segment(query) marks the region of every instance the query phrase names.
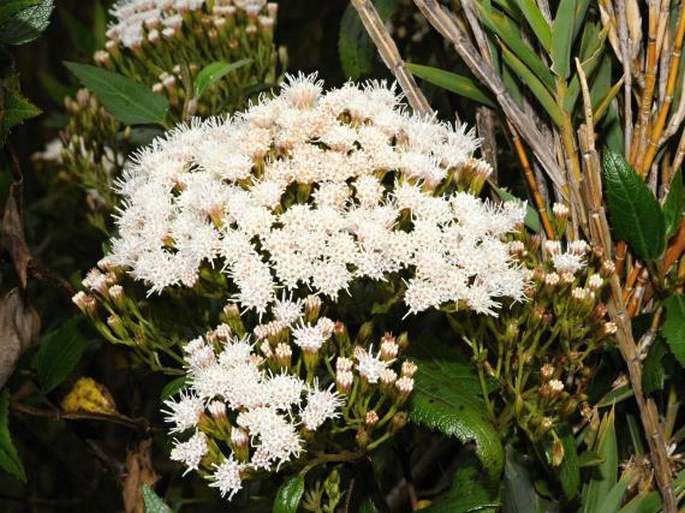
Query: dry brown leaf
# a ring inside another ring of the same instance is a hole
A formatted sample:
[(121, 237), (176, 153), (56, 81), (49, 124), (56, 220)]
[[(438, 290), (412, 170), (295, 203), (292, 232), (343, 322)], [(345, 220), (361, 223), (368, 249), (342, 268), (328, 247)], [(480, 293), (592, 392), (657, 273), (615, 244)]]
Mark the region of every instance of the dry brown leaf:
[(20, 356), (31, 344), (35, 339), (40, 331), (40, 319), (34, 308), (23, 299), (19, 288), (14, 288), (10, 292), (0, 299), (0, 389), (2, 388), (13, 372)]
[(80, 377), (74, 384), (70, 392), (64, 398), (61, 403), (62, 408), (66, 413), (84, 412), (117, 415), (117, 410), (116, 405), (111, 394), (105, 386), (88, 377)]
[(22, 189), (21, 182), (14, 181), (11, 186), (4, 210), (1, 238), (2, 244), (9, 253), (14, 264), (15, 269), (19, 277), (22, 288), (26, 288), (27, 278), (27, 270), (31, 256), (24, 234), (24, 226), (19, 204)]
[(159, 476), (153, 471), (151, 460), (151, 439), (145, 439), (140, 442), (138, 447), (128, 453), (125, 463), (125, 472), (122, 483), (122, 491), (125, 510), (126, 513), (145, 513), (145, 507), (143, 497), (141, 491), (142, 485), (146, 484), (151, 487), (159, 480)]

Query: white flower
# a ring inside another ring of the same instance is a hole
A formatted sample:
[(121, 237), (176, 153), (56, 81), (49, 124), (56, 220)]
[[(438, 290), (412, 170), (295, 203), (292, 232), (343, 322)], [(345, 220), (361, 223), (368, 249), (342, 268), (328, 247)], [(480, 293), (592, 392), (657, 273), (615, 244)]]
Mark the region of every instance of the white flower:
[(322, 390), (318, 388), (318, 382), (312, 387), (308, 391), (306, 399), (306, 406), (301, 410), (300, 417), (302, 422), (306, 429), (311, 431), (315, 430), (327, 420), (333, 418), (337, 418), (340, 414), (339, 409), (342, 405), (344, 401), (343, 397), (329, 388), (329, 390)]
[(201, 460), (207, 452), (208, 448), (206, 435), (200, 431), (196, 431), (191, 438), (184, 442), (175, 440), (175, 445), (171, 452), (170, 457), (172, 460), (181, 462), (185, 464), (187, 468), (184, 475), (191, 470), (197, 470)]
[(383, 372), (393, 360), (387, 361), (380, 358), (380, 354), (372, 357), (371, 352), (373, 348), (371, 346), (368, 352), (359, 347), (355, 348), (355, 357), (357, 361), (356, 368), (359, 373), (362, 377), (366, 378), (368, 382), (373, 384), (377, 383)]
[(299, 455), (302, 450), (303, 442), (297, 433), (295, 427), (284, 415), (269, 407), (258, 407), (240, 413), (237, 418), (237, 424), (248, 431), (250, 437), (255, 440), (251, 443), (254, 447), (262, 450), (266, 461), (279, 465)]
[(330, 333), (323, 324), (318, 323), (315, 325), (303, 324), (293, 329), (292, 333), (294, 338), (294, 343), (300, 347), (304, 352), (317, 353), (322, 346), (330, 336)]
[(242, 485), (241, 472), (246, 466), (235, 461), (231, 456), (218, 465), (214, 465), (216, 469), (214, 473), (208, 478), (212, 481), (208, 486), (218, 488), (222, 496), (231, 500), (236, 493), (242, 489)]
[(198, 397), (192, 394), (192, 392), (182, 391), (177, 399), (171, 398), (163, 403), (168, 409), (161, 412), (167, 414), (165, 421), (174, 425), (169, 433), (178, 433), (197, 426), (201, 416), (205, 410), (203, 401)]

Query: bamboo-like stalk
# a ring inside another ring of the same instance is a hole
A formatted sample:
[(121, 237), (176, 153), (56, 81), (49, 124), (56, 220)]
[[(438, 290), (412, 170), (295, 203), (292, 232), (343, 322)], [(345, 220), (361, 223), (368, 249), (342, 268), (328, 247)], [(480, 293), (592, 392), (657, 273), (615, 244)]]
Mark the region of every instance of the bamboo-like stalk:
[[(637, 313), (648, 286), (649, 278), (649, 272), (647, 268), (642, 268), (637, 277), (635, 287), (632, 294), (627, 302), (626, 310), (629, 317), (634, 317)], [(625, 295), (625, 288), (624, 293)]]
[[(644, 74), (645, 82), (640, 101), (637, 124), (634, 131), (630, 148), (632, 149), (626, 152), (629, 162), (635, 164), (639, 154), (642, 154), (647, 140), (647, 131), (649, 127), (649, 117), (651, 112), (657, 75), (657, 70), (659, 62), (657, 52), (657, 34), (659, 18), (655, 2), (648, 2), (648, 33), (645, 68)], [(618, 10), (625, 17), (625, 4), (623, 0), (617, 0), (617, 4), (620, 6)], [(625, 100), (627, 105), (631, 104), (628, 97)], [(619, 24), (621, 19), (621, 14), (619, 14)], [(623, 22), (625, 25), (625, 18)]]
[(413, 110), (420, 115), (431, 115), (433, 111), (415, 81), (412, 74), (407, 70), (396, 46), (374, 6), (369, 0), (351, 0), (352, 5), (356, 9), (361, 20), (379, 52), (385, 64), (394, 75)]
[(667, 85), (664, 99), (660, 107), (658, 116), (654, 124), (651, 128), (651, 133), (646, 151), (638, 156), (636, 167), (637, 172), (642, 176), (649, 169), (659, 147), (658, 143), (661, 137), (672, 101), (678, 77), (678, 71), (681, 55), (683, 39), (685, 35), (685, 6), (681, 5), (679, 9), (678, 22), (673, 44), (671, 51), (671, 59)]
[(631, 270), (631, 272), (628, 276), (624, 288), (624, 293), (623, 297), (624, 301), (627, 301), (632, 292), (638, 277), (640, 273), (643, 268), (643, 264), (641, 262), (637, 261)]
[(671, 170), (675, 170), (679, 168), (685, 156), (685, 128), (683, 128), (676, 151), (674, 158), (671, 164)]
[(454, 46), (457, 52), (475, 76), (492, 91), (504, 113), (524, 139), (540, 162), (549, 177), (558, 189), (562, 191), (565, 200), (569, 200), (570, 193), (567, 181), (552, 154), (545, 145), (543, 137), (538, 129), (507, 91), (503, 82), (496, 72), (478, 52), (468, 37), (453, 19), (453, 15), (434, 0), (414, 0), (415, 4), (433, 27)]
[[(668, 513), (676, 513), (676, 504), (665, 441), (659, 423), (658, 411), (653, 400), (644, 396), (642, 385), (642, 365), (632, 333), (630, 319), (626, 312), (622, 289), (617, 273), (609, 279), (611, 294), (608, 304), (610, 316), (617, 327), (616, 337), (620, 353), (627, 365), (631, 385), (640, 414), (641, 421), (650, 450), (650, 457), (662, 498), (663, 512)], [(579, 141), (586, 175), (584, 195), (590, 221), (590, 232), (592, 243), (601, 246), (608, 255), (611, 245), (611, 237), (602, 198), (600, 163), (595, 146), (594, 123), (592, 117), (590, 94), (586, 79), (578, 60), (576, 60), (584, 103), (586, 120), (579, 130)]]
[(673, 264), (682, 256), (685, 251), (685, 218), (682, 218), (678, 232), (672, 244), (667, 249), (662, 264), (662, 275), (665, 275)]

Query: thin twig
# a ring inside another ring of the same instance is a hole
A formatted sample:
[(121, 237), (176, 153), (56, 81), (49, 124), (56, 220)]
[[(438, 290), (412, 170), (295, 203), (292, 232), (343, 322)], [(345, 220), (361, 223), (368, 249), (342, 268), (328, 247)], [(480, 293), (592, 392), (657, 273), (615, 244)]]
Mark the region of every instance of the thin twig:
[(374, 6), (369, 0), (351, 0), (352, 5), (356, 9), (361, 20), (386, 65), (394, 75), (413, 110), (420, 115), (432, 115), (432, 110), (415, 81), (412, 74), (407, 70), (396, 46)]

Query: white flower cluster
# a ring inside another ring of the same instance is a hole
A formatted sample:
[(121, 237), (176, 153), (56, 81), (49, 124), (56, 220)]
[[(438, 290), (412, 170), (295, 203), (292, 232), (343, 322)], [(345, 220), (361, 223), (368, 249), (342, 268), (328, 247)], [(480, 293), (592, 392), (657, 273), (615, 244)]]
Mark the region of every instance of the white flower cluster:
[(325, 93), (315, 76), (288, 77), (279, 96), (262, 100), (239, 115), (181, 126), (139, 153), (117, 187), (125, 199), (118, 215), (119, 238), (113, 240), (112, 261), (149, 286), (151, 294), (173, 285), (195, 286), (201, 264), (221, 267), (236, 287), (234, 299), (244, 308), (264, 314), (275, 300), (277, 290), (309, 290), (335, 300), (357, 277), (385, 281), (393, 272), (407, 280), (404, 300), (411, 314), (450, 303), (493, 315), (499, 298), (521, 299), (527, 273), (513, 262), (503, 236), (523, 222), (524, 208), (516, 203), (492, 204), (456, 190), (453, 185), (477, 144), (472, 135), (462, 128), (405, 113), (394, 90), (376, 81), (360, 87), (350, 83)]
[(218, 15), (225, 15), (234, 12), (238, 8), (250, 15), (255, 16), (260, 13), (266, 4), (266, 0), (216, 0), (210, 3), (205, 0), (118, 0), (111, 9), (111, 13), (117, 21), (108, 28), (107, 37), (111, 40), (120, 41), (123, 46), (129, 48), (135, 48), (140, 46), (144, 40), (148, 31), (156, 31), (164, 36), (172, 36), (183, 24), (183, 15), (189, 11), (195, 11), (211, 4), (211, 13)]
[[(185, 433), (192, 430), (192, 435), (184, 441), (175, 439), (171, 459), (185, 463), (188, 471), (198, 469), (202, 461), (210, 452), (207, 435), (200, 428), (204, 416), (216, 422), (213, 432), (227, 430), (231, 454), (221, 454), (209, 479), (229, 499), (242, 488), (241, 472), (262, 470), (271, 471), (299, 456), (306, 446), (302, 433), (316, 431), (326, 420), (338, 418), (344, 397), (332, 390), (334, 383), (327, 389), (320, 388), (316, 379), (309, 384), (293, 373), (293, 369), (286, 366), (282, 372), (270, 372), (263, 356), (253, 353), (253, 347), (248, 339), (239, 339), (233, 336), (228, 326), (221, 325), (208, 336), (195, 339), (186, 345), (187, 375), (188, 386), (177, 398), (165, 401), (166, 420), (172, 425), (170, 433)], [(215, 462), (218, 456), (214, 453), (211, 457)], [(298, 323), (305, 324), (300, 317)]]

